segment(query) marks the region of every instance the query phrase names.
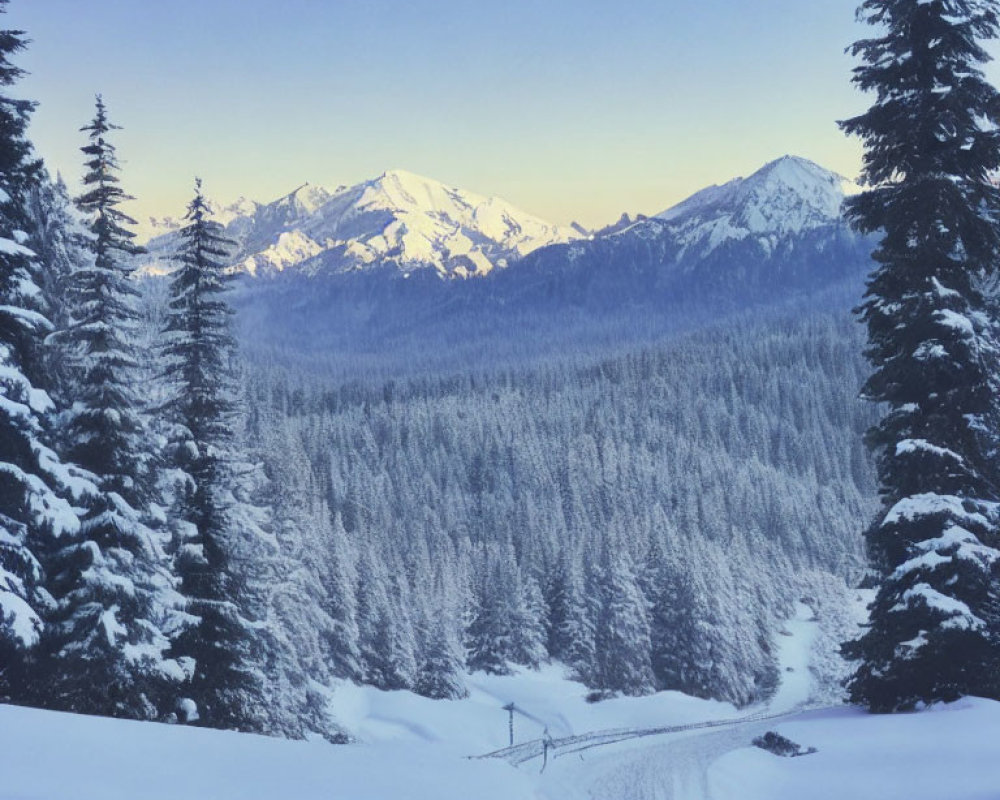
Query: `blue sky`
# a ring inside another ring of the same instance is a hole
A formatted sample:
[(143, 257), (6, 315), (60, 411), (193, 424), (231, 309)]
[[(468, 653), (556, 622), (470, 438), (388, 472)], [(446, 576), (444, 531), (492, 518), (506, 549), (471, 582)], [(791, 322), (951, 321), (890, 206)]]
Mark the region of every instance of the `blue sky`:
[(139, 199), (132, 209), (137, 215), (181, 213), (197, 173), (210, 194), (225, 202), (241, 195), (268, 201), (307, 181), (328, 185), (356, 182), (399, 167), (486, 194), (496, 194), (555, 222), (607, 223), (624, 211), (655, 213), (708, 184), (751, 172), (766, 161), (786, 153), (803, 155), (854, 178), (860, 162), (860, 147), (840, 134), (834, 121), (862, 110), (867, 102), (849, 84), (851, 60), (843, 50), (858, 35), (853, 0), (636, 0), (628, 3), (552, 0), (490, 2), (435, 0), (12, 0), (2, 26), (26, 29), (33, 43), (19, 62), (31, 72), (17, 91), (40, 102), (31, 136), (48, 162), (72, 183), (80, 175), (79, 129), (92, 115), (94, 93), (103, 93), (113, 119), (125, 128), (116, 139), (125, 165), (124, 186)]

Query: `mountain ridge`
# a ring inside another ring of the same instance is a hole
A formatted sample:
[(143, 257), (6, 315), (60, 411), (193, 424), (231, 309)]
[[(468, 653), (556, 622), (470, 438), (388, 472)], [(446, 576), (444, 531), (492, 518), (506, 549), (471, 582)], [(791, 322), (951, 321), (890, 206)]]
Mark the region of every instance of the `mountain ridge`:
[[(394, 354), (409, 353), (418, 341), (421, 359), (437, 363), (477, 364), (486, 349), (522, 355), (585, 347), (585, 342), (617, 342), (695, 328), (729, 315), (788, 307), (849, 309), (861, 293), (864, 277), (871, 269), (872, 240), (851, 230), (839, 213), (841, 178), (817, 166), (806, 168), (807, 182), (787, 180), (801, 166), (791, 163), (740, 179), (741, 185), (758, 203), (787, 206), (785, 219), (771, 220), (775, 231), (710, 239), (718, 219), (732, 219), (738, 211), (735, 205), (681, 204), (671, 219), (625, 217), (600, 233), (542, 247), (472, 280), (443, 280), (436, 270), (401, 271), (393, 264), (344, 272), (322, 270), (322, 258), (304, 254), (303, 263), (321, 268), (275, 271), (272, 280), (248, 279), (239, 282), (239, 305), (244, 326), (257, 340), (290, 348), (306, 347), (328, 353), (362, 351), (369, 366), (380, 358), (400, 371), (410, 368)], [(804, 211), (818, 186), (817, 213)], [(281, 243), (291, 250), (299, 244), (291, 232)]]
[[(216, 217), (237, 244), (233, 264), (250, 275), (270, 275), (293, 269), (310, 276), (341, 274), (392, 266), (388, 274), (408, 275), (426, 269), (443, 278), (483, 277), (551, 247), (568, 248), (562, 255), (571, 262), (599, 241), (621, 242), (636, 238), (659, 244), (662, 261), (687, 265), (685, 271), (740, 244), (767, 259), (792, 237), (843, 224), (840, 207), (850, 181), (809, 160), (789, 155), (769, 162), (750, 175), (704, 188), (655, 216), (623, 214), (619, 220), (595, 231), (552, 224), (521, 210), (506, 201), (454, 187), (403, 169), (389, 169), (368, 181), (332, 189), (308, 182), (268, 204), (241, 199), (232, 205), (213, 207)], [(167, 271), (157, 266), (175, 244), (180, 221), (163, 219), (159, 224), (164, 233), (150, 240), (150, 271)]]
[[(443, 277), (483, 276), (545, 245), (580, 239), (584, 234), (576, 228), (551, 224), (497, 197), (489, 197), (447, 185), (402, 169), (390, 169), (373, 179), (333, 190), (307, 183), (269, 204), (240, 200), (234, 206), (222, 207), (220, 221), (238, 246), (234, 262), (250, 275), (277, 273), (293, 267), (309, 274), (349, 272), (388, 264), (404, 275), (427, 267)], [(160, 227), (173, 227), (148, 242), (152, 272), (165, 254), (176, 244), (178, 221), (165, 221)]]
[(616, 298), (619, 303), (668, 305), (680, 302), (715, 303), (734, 308), (820, 290), (842, 281), (857, 282), (870, 268), (871, 240), (851, 230), (840, 210), (850, 184), (842, 177), (804, 158), (788, 156), (769, 162), (750, 175), (701, 190), (658, 215), (632, 222), (628, 218), (592, 238), (540, 248), (516, 265), (526, 282), (535, 282), (538, 292), (596, 309)]
[(842, 218), (841, 207), (850, 185), (849, 180), (804, 158), (787, 155), (766, 164), (746, 178), (735, 178), (719, 186), (708, 186), (653, 218), (669, 224), (685, 248), (696, 248), (707, 254), (727, 241), (755, 237), (773, 247), (773, 238), (803, 232), (839, 222)]

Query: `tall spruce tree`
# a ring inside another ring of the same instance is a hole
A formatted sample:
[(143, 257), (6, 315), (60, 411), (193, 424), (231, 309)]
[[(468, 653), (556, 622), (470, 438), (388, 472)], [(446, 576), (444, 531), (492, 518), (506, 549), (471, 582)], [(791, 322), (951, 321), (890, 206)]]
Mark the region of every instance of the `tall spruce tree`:
[(861, 661), (848, 686), (852, 700), (879, 712), (904, 710), (966, 694), (1000, 697), (1000, 660), (997, 653), (996, 578), (1000, 555), (997, 527), (998, 340), (983, 289), (983, 279), (996, 271), (1000, 254), (1000, 194), (990, 178), (1000, 167), (999, 96), (980, 71), (988, 56), (979, 42), (998, 36), (997, 3), (992, 0), (865, 0), (858, 17), (879, 30), (879, 36), (857, 42), (850, 50), (861, 59), (852, 82), (877, 96), (868, 111), (840, 124), (847, 133), (860, 137), (866, 147), (862, 179), (868, 190), (846, 202), (847, 215), (858, 230), (882, 235), (860, 314), (868, 329), (868, 358), (874, 370), (863, 389), (864, 398), (885, 405), (886, 414), (867, 436), (875, 452), (884, 506), (865, 536), (880, 583), (865, 633), (845, 646), (845, 654)]
[(634, 566), (622, 537), (614, 532), (612, 541), (606, 542), (596, 563), (591, 564), (591, 586), (600, 603), (599, 612), (595, 621), (594, 646), (596, 664), (593, 679), (594, 684), (601, 690), (637, 696), (651, 692), (655, 683), (650, 657), (651, 647), (648, 603), (639, 586)]
[(230, 329), (231, 310), (224, 296), (229, 278), (224, 262), (232, 247), (219, 224), (212, 220), (199, 181), (185, 218), (178, 268), (172, 277), (163, 351), (170, 396), (165, 409), (176, 427), (171, 448), (175, 466), (189, 477), (175, 503), (175, 515), (184, 522), (181, 541), (176, 545), (176, 565), (189, 614), (198, 619), (175, 640), (174, 654), (194, 661), (194, 671), (181, 712), (186, 720), (212, 727), (257, 731), (264, 727), (262, 674), (256, 666), (261, 644), (244, 612), (249, 599), (245, 565), (240, 558), (254, 548), (242, 539), (253, 535), (243, 523), (234, 492), (238, 478), (234, 456), (234, 418), (237, 408), (231, 362), (235, 345)]
[(158, 717), (184, 674), (177, 663), (165, 657), (176, 609), (176, 597), (162, 544), (146, 513), (150, 499), (149, 457), (152, 447), (133, 382), (137, 362), (135, 339), (136, 312), (131, 257), (141, 251), (133, 243), (132, 221), (118, 206), (130, 198), (120, 187), (115, 149), (106, 137), (116, 128), (109, 123), (103, 101), (98, 96), (95, 119), (81, 130), (87, 133), (85, 191), (76, 203), (89, 224), (89, 258), (75, 265), (67, 278), (66, 325), (51, 338), (65, 369), (63, 392), (75, 401), (63, 415), (59, 440), (67, 457), (93, 475), (98, 489), (86, 502), (78, 534), (67, 538), (46, 560), (47, 586), (57, 601), (46, 628), (41, 657), (44, 691), (37, 702), (58, 709), (144, 719)]
[[(38, 165), (31, 157), (31, 146), (25, 134), (33, 102), (11, 98), (0, 90), (0, 700), (29, 701), (35, 677), (28, 670), (29, 651), (41, 638), (43, 619), (51, 607), (51, 598), (44, 589), (42, 565), (44, 554), (58, 538), (76, 534), (80, 524), (67, 498), (84, 486), (77, 475), (64, 467), (47, 444), (47, 419), (53, 407), (45, 388), (40, 344), (51, 325), (42, 313), (35, 255), (26, 245), (24, 205), (26, 195), (35, 181)], [(26, 46), (21, 31), (1, 30), (0, 35), (0, 88), (14, 85), (22, 73), (10, 59)], [(7, 0), (0, 0), (0, 13), (6, 13)]]
[[(54, 180), (44, 174), (32, 187), (27, 200), (27, 212), (29, 216), (29, 245), (44, 267), (39, 277), (50, 320), (57, 329), (66, 328), (68, 308), (65, 303), (70, 275), (75, 265), (85, 262), (87, 255), (85, 231), (73, 209), (73, 202), (61, 175)], [(51, 360), (46, 369), (57, 369), (61, 366)]]
[(86, 156), (85, 192), (75, 202), (88, 221), (91, 260), (73, 270), (68, 282), (68, 304), (71, 321), (57, 337), (76, 369), (74, 381), (78, 402), (67, 425), (68, 451), (75, 461), (103, 478), (102, 490), (119, 494), (137, 508), (149, 497), (148, 458), (145, 426), (138, 410), (141, 406), (129, 379), (137, 364), (134, 328), (139, 318), (135, 302), (139, 293), (132, 280), (133, 257), (144, 251), (134, 244), (133, 220), (119, 206), (133, 198), (121, 189), (116, 149), (107, 136), (119, 128), (109, 122), (103, 98), (97, 97), (95, 118), (81, 130), (88, 134), (88, 143), (80, 149)]
[(579, 556), (566, 547), (559, 556), (548, 586), (549, 623), (548, 652), (554, 659), (559, 660), (571, 667), (575, 676), (586, 682), (592, 679), (595, 659), (594, 620), (590, 611), (598, 605), (596, 598), (587, 599), (583, 568), (579, 562)]
[(445, 566), (438, 562), (434, 566), (433, 593), (436, 602), (425, 610), (423, 645), (418, 674), (414, 689), (418, 694), (435, 699), (450, 699), (466, 697), (468, 693), (462, 678), (464, 667), (464, 655), (458, 621), (460, 600), (452, 563)]

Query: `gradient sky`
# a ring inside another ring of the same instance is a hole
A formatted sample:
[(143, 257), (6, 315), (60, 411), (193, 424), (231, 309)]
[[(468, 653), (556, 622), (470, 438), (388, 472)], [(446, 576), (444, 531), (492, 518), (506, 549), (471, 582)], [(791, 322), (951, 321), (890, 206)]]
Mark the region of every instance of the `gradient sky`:
[(860, 146), (842, 136), (834, 121), (861, 111), (868, 102), (849, 85), (851, 59), (843, 49), (863, 32), (854, 21), (855, 0), (632, 0), (623, 4), (577, 0), (12, 0), (2, 27), (25, 29), (33, 42), (18, 62), (31, 72), (17, 87), (18, 94), (40, 101), (30, 134), (42, 156), (74, 186), (81, 172), (79, 128), (92, 117), (94, 93), (103, 92), (112, 120), (125, 127), (115, 139), (125, 166), (123, 185), (139, 199), (130, 210), (138, 216), (182, 214), (196, 173), (216, 200), (274, 199), (306, 181), (332, 186), (371, 178), (390, 168), (402, 168), (485, 194), (496, 194), (551, 221), (602, 225), (627, 212), (657, 213), (701, 187), (750, 172), (785, 152), (805, 156), (854, 178), (860, 164)]

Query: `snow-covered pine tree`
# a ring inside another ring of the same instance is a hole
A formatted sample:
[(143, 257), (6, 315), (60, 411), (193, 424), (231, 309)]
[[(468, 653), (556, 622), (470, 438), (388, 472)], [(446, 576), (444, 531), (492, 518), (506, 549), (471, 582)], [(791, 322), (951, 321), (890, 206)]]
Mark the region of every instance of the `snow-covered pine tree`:
[(990, 58), (979, 42), (998, 36), (998, 4), (993, 0), (865, 0), (858, 17), (879, 30), (877, 37), (856, 42), (851, 51), (861, 58), (852, 82), (877, 96), (868, 111), (840, 125), (866, 145), (862, 179), (868, 190), (846, 202), (848, 216), (858, 231), (883, 234), (860, 313), (869, 330), (867, 356), (874, 369), (862, 394), (888, 411), (867, 437), (876, 454), (884, 507), (865, 535), (880, 584), (867, 630), (844, 651), (861, 662), (849, 682), (850, 698), (882, 713), (969, 694), (1000, 698), (1000, 661), (997, 654), (996, 579), (998, 561), (996, 454), (997, 450), (998, 341), (981, 286), (982, 278), (997, 269), (1000, 252), (1000, 193), (989, 178), (1000, 168), (1000, 136), (996, 124), (1000, 97), (979, 68)]
[(482, 550), (474, 594), (474, 609), (466, 633), (467, 662), (470, 669), (497, 674), (508, 674), (514, 664), (536, 667), (547, 658), (545, 624), (546, 611), (544, 599), (536, 579), (523, 577), (512, 542), (488, 543)]
[[(538, 581), (531, 576), (524, 577), (521, 570), (517, 570), (515, 584), (512, 588), (516, 593), (513, 598), (515, 603), (512, 616), (512, 659), (515, 663), (536, 669), (548, 656), (546, 641), (547, 608)], [(510, 555), (514, 558), (514, 551), (511, 546)]]
[(74, 367), (75, 406), (65, 426), (69, 440), (68, 449), (74, 460), (105, 479), (101, 490), (118, 493), (136, 507), (149, 495), (148, 454), (145, 425), (137, 410), (141, 407), (128, 378), (137, 361), (133, 336), (138, 314), (134, 303), (139, 294), (132, 281), (132, 258), (143, 250), (134, 244), (135, 233), (128, 227), (136, 223), (118, 207), (133, 198), (121, 189), (116, 149), (106, 137), (119, 127), (109, 123), (103, 99), (97, 96), (95, 118), (81, 130), (88, 135), (88, 144), (80, 149), (86, 155), (85, 193), (76, 199), (77, 207), (85, 215), (90, 235), (87, 244), (91, 252), (87, 263), (75, 265), (68, 280), (67, 310), (71, 320), (54, 338)]
[[(29, 239), (27, 244), (36, 254), (40, 266), (39, 281), (46, 314), (56, 331), (64, 330), (70, 324), (68, 299), (71, 272), (78, 266), (87, 263), (90, 258), (86, 240), (86, 231), (78, 215), (74, 214), (73, 203), (62, 177), (54, 181), (43, 175), (33, 185), (26, 199)], [(45, 347), (42, 355), (47, 378), (47, 388), (58, 408), (70, 407), (70, 367), (60, 347), (56, 343)]]
[[(391, 570), (382, 559), (380, 549), (369, 546), (360, 551), (357, 569), (357, 603), (358, 643), (362, 664), (364, 682), (386, 690), (408, 689), (413, 687), (417, 673), (415, 632), (407, 608), (403, 607), (396, 595), (401, 587), (399, 576), (401, 569)], [(401, 567), (398, 557), (392, 566)]]
[(67, 280), (66, 326), (51, 337), (67, 381), (62, 392), (74, 400), (60, 420), (60, 443), (67, 458), (94, 475), (98, 490), (87, 500), (78, 534), (63, 541), (46, 562), (47, 586), (57, 601), (47, 624), (42, 653), (44, 695), (38, 701), (63, 710), (145, 719), (158, 717), (184, 675), (179, 665), (165, 656), (177, 600), (160, 538), (148, 525), (150, 439), (131, 378), (136, 361), (134, 334), (136, 292), (131, 280), (134, 235), (126, 226), (134, 222), (117, 207), (130, 198), (119, 188), (115, 150), (105, 137), (113, 129), (99, 96), (94, 120), (82, 130), (88, 133), (85, 192), (76, 202), (89, 221), (89, 259), (74, 266)]
[(520, 600), (521, 589), (519, 581), (515, 584), (517, 565), (513, 550), (501, 543), (485, 545), (477, 556), (479, 564), (476, 574), (473, 598), (473, 609), (465, 637), (466, 660), (470, 670), (480, 670), (493, 674), (509, 674), (513, 658), (514, 646), (513, 613)]
[[(30, 701), (37, 678), (26, 670), (28, 653), (39, 642), (44, 618), (51, 606), (51, 597), (45, 592), (41, 561), (56, 539), (77, 533), (79, 521), (67, 498), (87, 488), (79, 476), (62, 465), (46, 442), (48, 416), (54, 409), (44, 386), (40, 343), (51, 327), (40, 306), (41, 295), (33, 251), (26, 247), (24, 201), (37, 176), (38, 164), (31, 159), (31, 146), (25, 134), (33, 102), (10, 98), (5, 91), (0, 92), (0, 700)], [(25, 46), (22, 32), (3, 29), (0, 33), (0, 87), (10, 87), (23, 74), (10, 59)], [(6, 12), (7, 0), (0, 0), (0, 13)]]
[(417, 680), (414, 689), (420, 695), (434, 699), (453, 699), (466, 697), (468, 692), (462, 679), (462, 672), (464, 667), (462, 647), (451, 620), (447, 619), (443, 611), (436, 611), (429, 623), (426, 642)]
[(657, 688), (675, 690), (699, 697), (712, 697), (712, 688), (703, 676), (712, 663), (706, 652), (704, 629), (704, 604), (698, 604), (691, 576), (675, 563), (668, 562), (663, 564), (658, 572), (656, 590), (652, 597), (652, 606), (650, 614), (651, 664)]
[[(265, 620), (254, 627), (263, 639), (265, 686), (268, 732), (298, 739), (315, 732), (335, 741), (343, 741), (343, 732), (329, 714), (327, 688), (334, 676), (358, 678), (359, 672), (352, 572), (353, 559), (346, 559), (333, 582), (326, 578), (335, 568), (327, 566), (331, 549), (338, 546), (336, 530), (340, 520), (334, 520), (317, 487), (302, 449), (301, 437), (269, 415), (247, 414), (236, 435), (243, 449), (261, 452), (267, 479), (262, 485), (272, 517), (267, 529), (273, 552), (263, 551), (252, 585), (257, 598), (254, 619)], [(334, 598), (327, 590), (345, 588), (348, 594)], [(251, 495), (258, 499), (262, 494), (259, 490)]]
[(653, 691), (654, 679), (650, 658), (651, 647), (648, 603), (638, 584), (635, 567), (622, 539), (612, 533), (604, 544), (599, 560), (593, 566), (592, 582), (595, 594), (600, 600), (600, 609), (595, 626), (595, 666), (594, 685), (601, 690), (632, 695), (642, 695)]
[(593, 601), (587, 601), (582, 567), (579, 562), (579, 557), (568, 548), (564, 548), (560, 553), (548, 584), (549, 629), (548, 650), (551, 657), (568, 665), (579, 680), (589, 683), (595, 661), (594, 622), (590, 611), (598, 605)]
[(449, 699), (466, 697), (468, 693), (462, 678), (464, 667), (464, 655), (459, 627), (455, 622), (459, 618), (455, 576), (438, 562), (435, 567), (433, 601), (425, 610), (423, 650), (415, 688), (416, 693), (435, 699)]
[[(324, 590), (326, 607), (322, 609), (330, 623), (321, 632), (324, 640), (327, 662), (333, 674), (340, 677), (355, 679), (361, 675), (361, 659), (358, 642), (359, 635), (355, 589), (357, 581), (356, 558), (340, 514), (333, 514), (332, 524), (319, 527), (320, 532), (326, 535), (321, 538), (326, 563), (321, 575)], [(330, 511), (324, 502), (323, 507), (329, 517)]]
[(493, 674), (509, 674), (511, 645), (508, 607), (492, 580), (496, 579), (498, 571), (494, 570), (481, 579), (476, 589), (471, 617), (465, 636), (466, 661), (469, 669), (475, 671), (480, 670)]
[[(27, 198), (26, 208), (29, 219), (29, 246), (37, 255), (39, 263), (43, 266), (38, 277), (47, 308), (47, 315), (57, 331), (67, 327), (69, 310), (66, 300), (69, 289), (70, 276), (76, 266), (85, 263), (89, 258), (85, 229), (78, 215), (74, 214), (73, 203), (66, 185), (60, 175), (54, 180), (43, 174), (32, 186)], [(46, 369), (51, 373), (62, 369), (58, 357), (58, 348), (47, 347)], [(70, 405), (67, 401), (59, 405)], [(61, 383), (57, 376), (55, 383)]]
[(182, 541), (175, 543), (177, 569), (188, 613), (198, 620), (181, 632), (174, 643), (173, 655), (194, 661), (194, 672), (179, 711), (184, 720), (211, 727), (256, 731), (264, 730), (263, 677), (259, 664), (261, 644), (245, 612), (250, 599), (247, 572), (255, 525), (243, 520), (234, 491), (238, 480), (234, 442), (235, 389), (231, 363), (235, 345), (230, 328), (231, 310), (224, 296), (229, 278), (224, 263), (231, 247), (220, 224), (212, 220), (198, 180), (195, 195), (188, 207), (177, 269), (173, 274), (163, 343), (164, 373), (170, 395), (163, 408), (174, 424), (175, 435), (171, 444), (175, 466), (190, 478), (175, 503), (174, 513), (182, 522)]

